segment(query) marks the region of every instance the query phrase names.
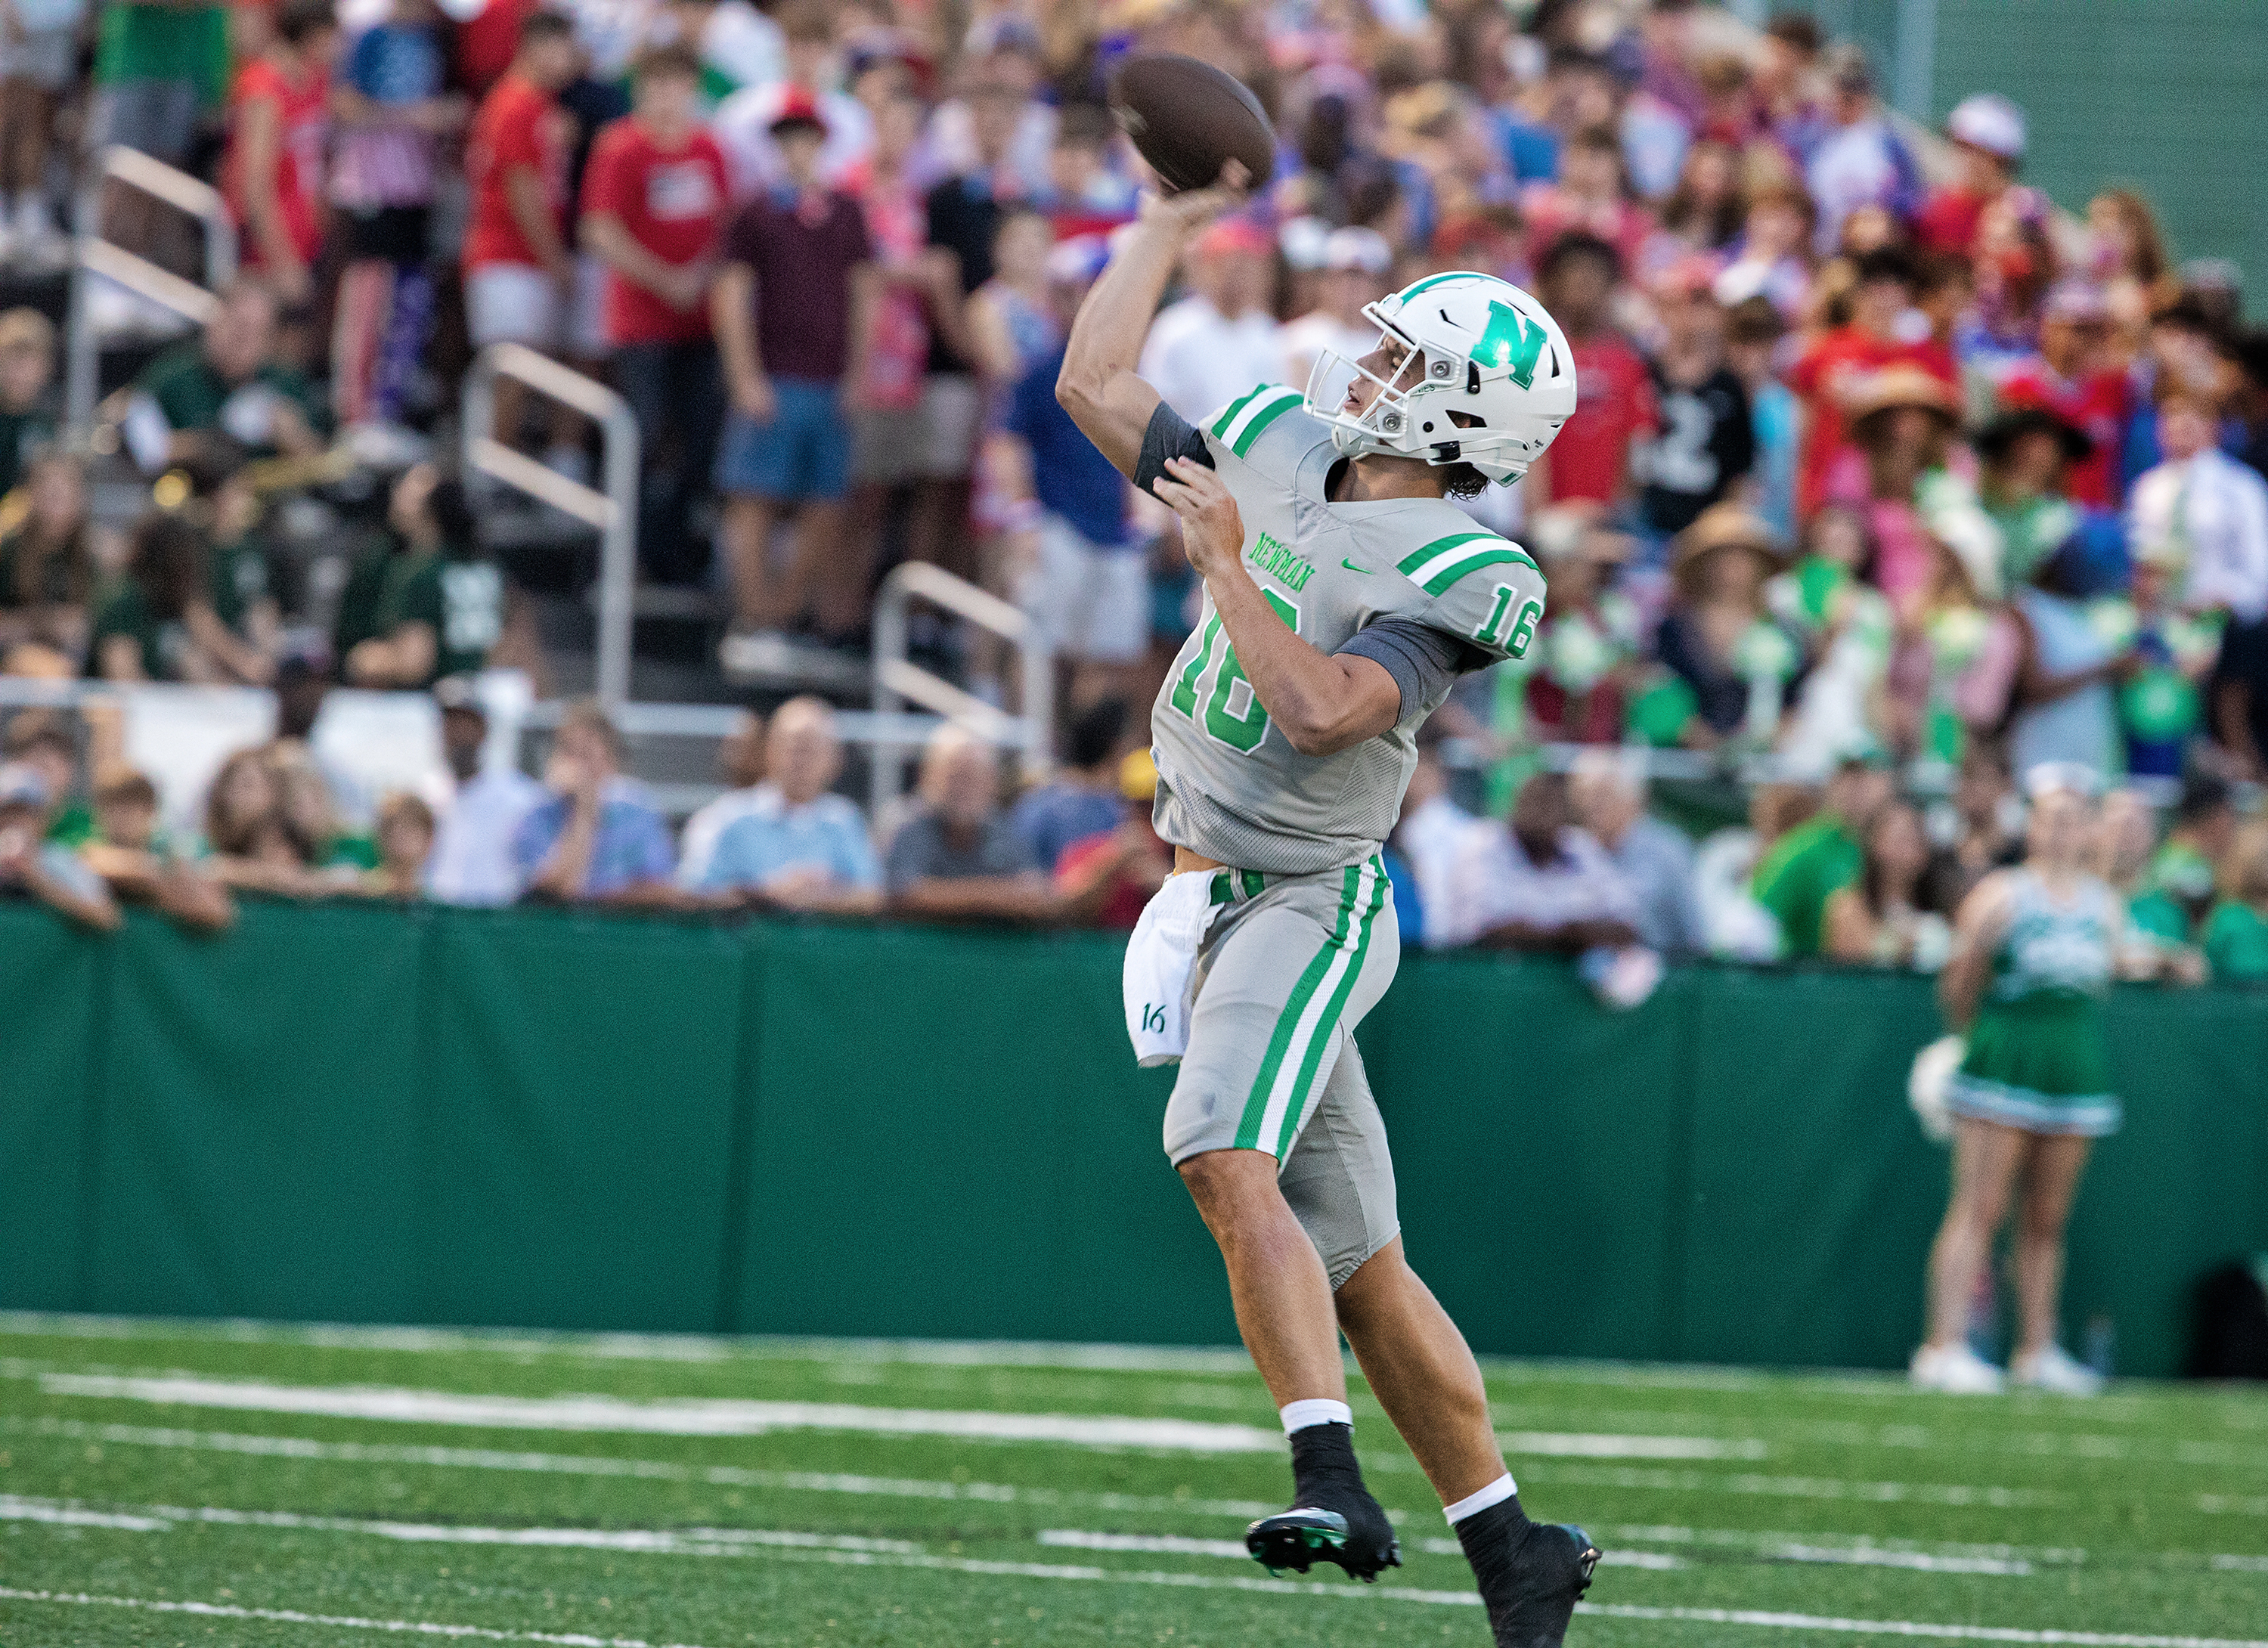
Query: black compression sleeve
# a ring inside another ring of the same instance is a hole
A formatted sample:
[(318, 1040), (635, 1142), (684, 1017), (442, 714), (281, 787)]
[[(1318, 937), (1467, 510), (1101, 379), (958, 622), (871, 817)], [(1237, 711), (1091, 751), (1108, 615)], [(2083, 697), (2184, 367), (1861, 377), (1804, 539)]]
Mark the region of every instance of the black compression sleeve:
[(1401, 692), (1401, 717), (1407, 717), (1415, 709), (1443, 698), (1457, 676), (1485, 665), (1486, 658), (1453, 635), (1410, 617), (1383, 617), (1368, 624), (1338, 649), (1338, 654), (1367, 657), (1388, 670)]
[(1138, 490), (1149, 494), (1156, 479), (1164, 473), (1165, 463), (1173, 457), (1186, 457), (1211, 468), (1215, 465), (1201, 433), (1160, 400), (1145, 428), (1134, 482)]

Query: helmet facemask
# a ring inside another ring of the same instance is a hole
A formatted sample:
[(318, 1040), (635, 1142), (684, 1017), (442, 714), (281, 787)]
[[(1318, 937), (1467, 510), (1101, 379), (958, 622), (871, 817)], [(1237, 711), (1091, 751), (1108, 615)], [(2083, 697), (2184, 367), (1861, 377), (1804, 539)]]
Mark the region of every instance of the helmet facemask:
[[(1527, 469), (1529, 460), (1516, 440), (1479, 424), (1462, 425), (1448, 417), (1451, 408), (1441, 408), (1438, 416), (1450, 426), (1447, 434), (1425, 432), (1424, 401), (1463, 390), (1473, 363), (1421, 344), (1382, 313), (1377, 302), (1365, 306), (1362, 314), (1405, 351), (1389, 379), (1329, 348), (1318, 356), (1305, 392), (1306, 410), (1332, 426), (1335, 445), (1349, 456), (1370, 453), (1416, 458), (1435, 465), (1468, 461), (1498, 482), (1507, 483)], [(1342, 370), (1374, 386), (1377, 392), (1359, 416), (1345, 409)], [(1318, 402), (1336, 379), (1341, 383), (1339, 397), (1328, 406)], [(1442, 456), (1436, 448), (1454, 447), (1454, 456)]]

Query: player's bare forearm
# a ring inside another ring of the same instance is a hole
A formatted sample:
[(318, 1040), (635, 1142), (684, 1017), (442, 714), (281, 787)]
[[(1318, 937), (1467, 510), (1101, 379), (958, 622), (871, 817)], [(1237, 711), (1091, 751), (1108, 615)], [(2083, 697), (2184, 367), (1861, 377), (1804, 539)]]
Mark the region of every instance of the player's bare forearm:
[(1133, 372), (1164, 291), (1192, 235), (1238, 197), (1232, 188), (1211, 188), (1166, 197), (1145, 197), (1140, 219), (1086, 297), (1072, 326), (1057, 388), (1058, 401), (1097, 448), (1130, 480), (1135, 475), (1145, 429), (1161, 397)]
[(1240, 665), (1273, 725), (1301, 754), (1326, 756), (1390, 729), (1401, 714), (1401, 690), (1386, 668), (1369, 658), (1323, 653), (1298, 636), (1262, 594), (1242, 560), (1244, 529), (1234, 498), (1215, 470), (1188, 459), (1169, 460), (1153, 490), (1181, 519), (1185, 548), (1192, 565), (1204, 578)]
[(1336, 754), (1388, 730), (1400, 717), (1400, 688), (1386, 668), (1368, 658), (1325, 654), (1297, 636), (1266, 600), (1240, 559), (1205, 579), (1239, 663), (1270, 718), (1299, 753), (1314, 757)]

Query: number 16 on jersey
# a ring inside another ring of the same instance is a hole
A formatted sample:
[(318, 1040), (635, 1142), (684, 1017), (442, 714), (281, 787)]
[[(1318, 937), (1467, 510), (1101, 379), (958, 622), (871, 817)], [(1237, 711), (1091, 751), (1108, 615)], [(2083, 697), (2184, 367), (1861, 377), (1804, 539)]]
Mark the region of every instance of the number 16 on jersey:
[[(1249, 754), (1263, 739), (1268, 725), (1267, 714), (1223, 634), (1221, 619), (1216, 611), (1205, 623), (1197, 653), (1178, 676), (1169, 699), (1173, 709), (1203, 726), (1209, 737), (1241, 753)], [(1266, 600), (1295, 635), (1299, 629), (1299, 607), (1270, 590), (1262, 591)], [(1221, 655), (1200, 716), (1198, 696), (1217, 653)], [(1241, 685), (1244, 690), (1241, 709), (1236, 707), (1233, 690)]]

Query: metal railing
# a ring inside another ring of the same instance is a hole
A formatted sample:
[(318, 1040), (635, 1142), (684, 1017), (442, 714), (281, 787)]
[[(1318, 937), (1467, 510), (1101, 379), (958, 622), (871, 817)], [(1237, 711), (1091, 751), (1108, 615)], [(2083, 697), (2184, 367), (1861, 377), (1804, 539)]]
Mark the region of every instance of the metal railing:
[[(1051, 766), (1054, 681), (1052, 651), (1035, 624), (1020, 608), (932, 564), (910, 562), (900, 564), (886, 575), (877, 599), (873, 630), (872, 703), (877, 717), (895, 716), (908, 701), (965, 726), (988, 742), (1018, 750), (1027, 778), (1042, 777)], [(908, 613), (916, 598), (941, 607), (1018, 649), (1020, 713), (1012, 715), (910, 662), (908, 654)], [(871, 803), (877, 818), (901, 794), (901, 762), (916, 744), (886, 735), (874, 739)]]
[[(91, 277), (99, 276), (200, 326), (208, 321), (218, 304), (215, 294), (235, 276), (238, 258), (237, 229), (222, 195), (207, 183), (136, 151), (117, 144), (103, 149), (83, 181), (76, 207), (74, 251), (67, 325), (66, 424), (69, 434), (81, 437), (92, 427), (99, 389), (99, 346), (91, 312)], [(101, 236), (102, 202), (110, 183), (135, 189), (200, 222), (204, 231), (204, 284), (201, 286)]]
[[(603, 534), (599, 588), (596, 695), (610, 712), (621, 711), (630, 696), (641, 461), (639, 427), (628, 403), (610, 388), (518, 343), (489, 345), (476, 358), (463, 389), (462, 455), (466, 471), (484, 474), (594, 527)], [(603, 491), (560, 475), (497, 438), (494, 425), (494, 381), (504, 376), (590, 418), (603, 430)]]

